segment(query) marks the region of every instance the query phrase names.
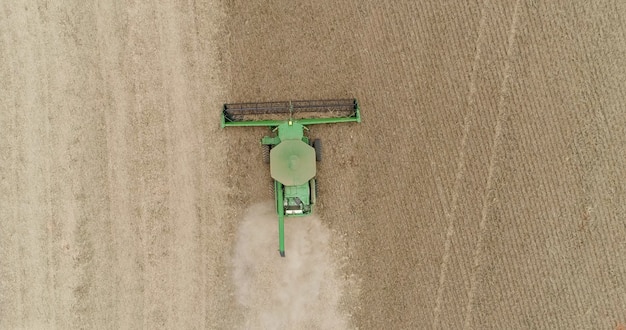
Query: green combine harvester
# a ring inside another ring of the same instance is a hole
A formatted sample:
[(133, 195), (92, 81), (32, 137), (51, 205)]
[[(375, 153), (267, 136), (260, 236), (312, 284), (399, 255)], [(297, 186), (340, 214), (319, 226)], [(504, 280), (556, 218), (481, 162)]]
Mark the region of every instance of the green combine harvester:
[(263, 126), (271, 128), (272, 135), (261, 138), (261, 144), (264, 149), (264, 161), (269, 164), (275, 198), (275, 206), (278, 216), (279, 240), (279, 252), (281, 256), (285, 257), (284, 238), (284, 218), (311, 215), (317, 199), (316, 170), (316, 163), (322, 160), (322, 146), (320, 138), (312, 140), (304, 134), (308, 125), (319, 124), (357, 122), (361, 121), (358, 103), (356, 99), (338, 99), (332, 100), (298, 101), (224, 104), (221, 119), (221, 127), (242, 126), (246, 127)]

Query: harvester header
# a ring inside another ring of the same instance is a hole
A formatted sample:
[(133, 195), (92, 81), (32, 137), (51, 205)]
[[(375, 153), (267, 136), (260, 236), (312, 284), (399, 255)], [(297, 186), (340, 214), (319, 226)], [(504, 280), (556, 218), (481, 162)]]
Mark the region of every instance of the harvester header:
[(221, 126), (277, 126), (288, 120), (294, 121), (306, 126), (306, 125), (347, 122), (360, 122), (360, 112), (358, 103), (356, 99), (332, 99), (330, 100), (306, 100), (274, 102), (256, 102), (224, 104), (221, 119)]

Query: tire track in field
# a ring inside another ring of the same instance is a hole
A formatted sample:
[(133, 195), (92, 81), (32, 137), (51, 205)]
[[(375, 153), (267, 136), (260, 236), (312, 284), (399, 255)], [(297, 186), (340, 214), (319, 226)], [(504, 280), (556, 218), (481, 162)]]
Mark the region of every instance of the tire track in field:
[(481, 217), (479, 225), (479, 233), (474, 251), (472, 273), (470, 279), (470, 290), (468, 293), (468, 301), (465, 314), (464, 329), (469, 329), (471, 325), (471, 320), (474, 297), (477, 289), (477, 281), (476, 277), (479, 272), (483, 257), (482, 245), (484, 236), (487, 230), (487, 221), (488, 213), (490, 209), (492, 196), (494, 192), (493, 185), (496, 167), (497, 156), (500, 148), (502, 129), (502, 122), (506, 114), (505, 98), (508, 92), (508, 82), (510, 75), (511, 62), (513, 55), (513, 50), (517, 28), (519, 21), (519, 11), (521, 0), (516, 1), (511, 25), (508, 37), (507, 52), (503, 78), (498, 105), (498, 114), (492, 142), (492, 148), (489, 163), (487, 182), (483, 198), (483, 204), (481, 212)]
[[(445, 218), (452, 217), (450, 210), (450, 206), (446, 203), (447, 199), (445, 195), (444, 189), (439, 176), (434, 174), (434, 178), (438, 196)], [(469, 292), (470, 286), (469, 277), (466, 268), (463, 263), (459, 262), (459, 268), (462, 276), (463, 282), (466, 292)], [(431, 161), (431, 169), (433, 173), (436, 173), (435, 165)]]
[[(433, 313), (434, 314), (432, 327), (436, 330), (439, 326), (439, 320), (443, 298), (444, 287), (448, 265), (450, 258), (450, 253), (454, 231), (454, 226), (456, 215), (456, 211), (458, 204), (458, 196), (465, 169), (466, 147), (469, 132), (470, 118), (472, 112), (476, 91), (476, 86), (477, 68), (481, 54), (481, 50), (480, 45), (484, 36), (484, 31), (486, 23), (486, 16), (489, 0), (484, 0), (481, 7), (481, 16), (475, 46), (476, 50), (472, 65), (472, 69), (467, 98), (467, 111), (463, 121), (463, 131), (459, 149), (459, 155), (457, 161), (457, 167), (450, 205), (449, 212), (445, 213), (447, 221), (447, 226), (444, 244), (444, 252), (440, 266), (439, 281)], [(447, 204), (443, 199), (442, 204)]]

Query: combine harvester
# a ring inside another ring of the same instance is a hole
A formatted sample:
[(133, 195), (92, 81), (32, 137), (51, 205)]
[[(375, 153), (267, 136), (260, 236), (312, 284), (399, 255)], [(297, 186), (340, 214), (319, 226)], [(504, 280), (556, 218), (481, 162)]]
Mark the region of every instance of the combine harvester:
[(284, 240), (284, 217), (311, 215), (317, 199), (316, 172), (316, 162), (321, 161), (322, 153), (322, 145), (319, 139), (310, 140), (304, 133), (308, 125), (336, 123), (357, 122), (361, 121), (358, 103), (356, 99), (340, 99), (334, 100), (296, 101), (251, 103), (224, 104), (221, 119), (221, 126), (243, 126), (247, 127), (264, 126), (271, 128), (272, 135), (261, 138), (261, 144), (264, 149), (264, 161), (270, 165), (270, 171), (273, 182), (276, 210), (278, 215), (279, 241), (279, 252), (281, 256), (285, 257)]

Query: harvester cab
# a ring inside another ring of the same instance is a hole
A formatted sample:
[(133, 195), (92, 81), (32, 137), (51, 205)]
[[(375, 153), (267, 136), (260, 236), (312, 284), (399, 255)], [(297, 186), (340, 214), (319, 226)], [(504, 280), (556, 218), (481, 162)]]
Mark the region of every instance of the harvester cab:
[(257, 126), (265, 126), (271, 129), (271, 134), (262, 138), (261, 143), (264, 153), (264, 161), (269, 164), (275, 198), (275, 208), (278, 216), (279, 242), (279, 252), (281, 256), (285, 257), (284, 240), (284, 218), (311, 215), (317, 200), (316, 163), (322, 160), (322, 145), (320, 139), (311, 140), (305, 133), (310, 125), (335, 123), (360, 122), (360, 112), (358, 103), (356, 99), (297, 101), (224, 104), (221, 119), (221, 127), (236, 126), (252, 127)]

